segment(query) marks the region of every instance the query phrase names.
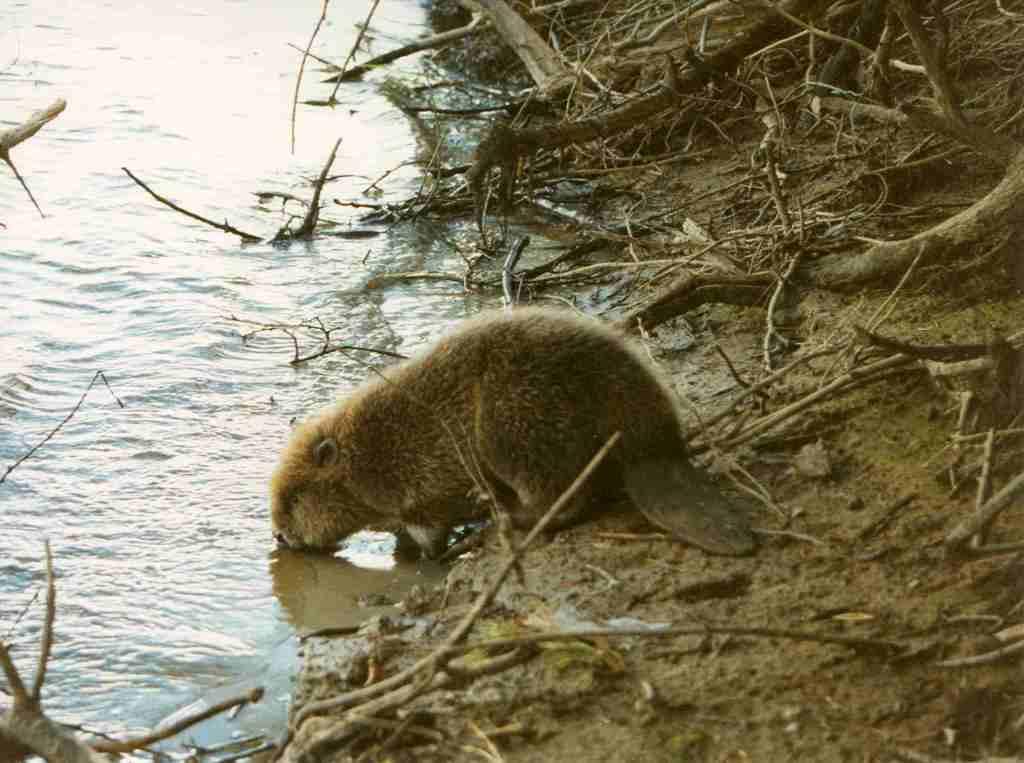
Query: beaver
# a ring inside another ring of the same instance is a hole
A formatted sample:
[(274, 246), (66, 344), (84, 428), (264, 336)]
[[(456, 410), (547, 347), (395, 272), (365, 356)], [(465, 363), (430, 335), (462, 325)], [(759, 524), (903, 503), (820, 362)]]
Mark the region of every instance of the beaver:
[(679, 539), (714, 554), (743, 555), (753, 552), (756, 545), (745, 511), (717, 490), (710, 478), (690, 464), (674, 397), (637, 348), (598, 320), (551, 308), (522, 307), (472, 318), (422, 354), (384, 370), (334, 406), (295, 428), (270, 482), (272, 532), (279, 543), (288, 547), (326, 549), (360, 529), (402, 525), (429, 558), (443, 553), (451, 526), (486, 516), (488, 495), (509, 515), (515, 527), (528, 529), (555, 501), (612, 435), (621, 431), (621, 440), (551, 526), (554, 531), (579, 521), (600, 499), (622, 489), (645, 518)]

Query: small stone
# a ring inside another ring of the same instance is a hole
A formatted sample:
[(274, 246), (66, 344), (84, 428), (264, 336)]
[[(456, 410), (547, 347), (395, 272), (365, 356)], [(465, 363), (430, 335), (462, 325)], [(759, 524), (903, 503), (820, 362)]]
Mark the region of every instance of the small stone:
[(794, 465), (798, 472), (804, 476), (815, 478), (826, 478), (831, 474), (832, 468), (831, 462), (823, 442), (819, 438), (817, 442), (805, 445), (797, 454), (794, 460)]

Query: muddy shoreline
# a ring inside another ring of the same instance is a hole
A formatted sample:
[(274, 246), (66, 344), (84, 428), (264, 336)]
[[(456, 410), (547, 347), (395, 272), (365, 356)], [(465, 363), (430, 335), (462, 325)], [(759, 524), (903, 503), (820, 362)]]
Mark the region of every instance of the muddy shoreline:
[[(793, 518), (784, 528), (765, 508), (757, 524), (781, 530), (753, 559), (716, 558), (658, 535), (636, 514), (614, 511), (528, 551), (523, 559), (524, 580), (509, 579), (473, 628), (470, 641), (578, 630), (723, 625), (791, 629), (809, 634), (895, 642), (897, 654), (869, 653), (842, 645), (737, 634), (605, 637), (546, 644), (523, 665), (415, 700), (393, 717), (419, 727), (396, 748), (354, 747), (328, 754), (324, 742), (341, 723), (328, 715), (307, 720), (287, 749), (285, 760), (300, 760), (302, 751), (314, 750), (326, 760), (356, 760), (363, 753), (398, 760), (479, 760), (483, 733), (508, 762), (560, 759), (640, 760), (888, 760), (898, 739), (927, 740), (938, 751), (945, 744), (942, 730), (957, 722), (958, 745), (981, 744), (974, 703), (981, 696), (1004, 722), (1015, 705), (1014, 665), (994, 663), (965, 671), (936, 668), (938, 660), (992, 648), (991, 623), (1009, 620), (1019, 599), (1021, 563), (1003, 560), (973, 566), (970, 575), (947, 560), (941, 545), (943, 532), (971, 507), (969, 499), (948, 500), (946, 488), (919, 464), (942, 449), (945, 431), (935, 417), (936, 394), (918, 378), (863, 391), (831, 407), (802, 439), (825, 451), (828, 469), (819, 473), (799, 446), (784, 444), (759, 452), (755, 471)], [(311, 703), (355, 691), (400, 672), (445, 641), (507, 556), (499, 538), (486, 530), (486, 544), (453, 564), (445, 582), (407, 598), (393, 615), (373, 616), (357, 635), (306, 638), (291, 714), (293, 720)], [(658, 340), (672, 346), (672, 331), (662, 331), (651, 353), (704, 414), (721, 407), (740, 389), (709, 347), (700, 343), (688, 352), (657, 351)], [(739, 374), (754, 370), (759, 358), (757, 337), (741, 314), (733, 315), (726, 344)], [(999, 535), (1011, 537), (1023, 526), (1015, 519)], [(385, 724), (376, 739), (382, 744), (395, 729)]]
[[(638, 337), (676, 389), (704, 466), (763, 498), (755, 524), (765, 531), (763, 549), (752, 559), (717, 558), (660, 536), (634, 513), (614, 511), (530, 549), (474, 623), (466, 642), (483, 645), (452, 661), (423, 662), (456, 631), (509, 556), (497, 534), (485, 530), (485, 544), (454, 562), (443, 584), (416, 589), (390, 613), (371, 617), (357, 633), (305, 638), (284, 759), (351, 760), (658, 761), (697, 760), (946, 761), (1022, 753), (1024, 711), (1014, 658), (959, 664), (956, 660), (994, 651), (1023, 619), (1024, 569), (1018, 556), (966, 559), (948, 552), (948, 532), (975, 508), (976, 451), (952, 443), (961, 396), (939, 384), (925, 365), (910, 360), (840, 385), (843, 372), (868, 365), (852, 338), (857, 327), (885, 314), (884, 333), (924, 344), (963, 343), (1020, 332), (1024, 301), (1005, 247), (998, 256), (935, 264), (857, 287), (792, 290), (752, 308), (706, 300)], [(803, 258), (827, 258), (877, 241), (903, 238), (982, 197), (998, 180), (998, 171), (981, 163), (959, 164), (956, 176), (902, 169), (878, 202), (869, 170), (913, 155), (921, 139), (910, 128), (820, 116), (822, 127), (808, 126), (809, 110), (792, 111), (781, 190), (750, 172), (771, 107), (738, 117), (710, 84), (699, 95), (709, 117), (625, 135), (597, 162), (598, 149), (567, 149), (603, 200), (595, 220), (628, 221), (641, 201), (649, 221), (685, 209), (687, 226), (641, 234), (594, 224), (608, 245), (596, 261), (675, 257), (683, 241), (706, 255), (696, 273), (788, 280)], [(650, 279), (610, 276), (589, 281), (601, 292), (629, 291), (627, 303), (591, 302), (615, 321), (674, 287), (659, 271)], [(514, 59), (494, 54), (497, 38), (490, 32), (449, 54), (454, 62), (481, 61), (493, 76), (514, 66)], [(782, 208), (796, 196), (810, 204), (827, 195), (829, 208), (789, 210), (810, 233), (797, 241)], [(990, 540), (1009, 542), (1024, 535), (1024, 516), (1012, 511), (1001, 518)], [(750, 422), (809, 398), (798, 415), (750, 435)], [(756, 395), (745, 391), (773, 367), (809, 358)], [(1021, 461), (1012, 443), (994, 468), (1002, 485)], [(629, 62), (641, 83), (657, 82), (653, 60)], [(623, 89), (626, 76), (603, 60), (592, 70)], [(667, 159), (650, 145), (666, 147), (688, 130), (687, 148)], [(631, 168), (614, 165), (631, 151), (656, 158)], [(980, 69), (971, 75), (977, 87), (998, 77)], [(903, 96), (924, 92), (920, 83), (901, 82)], [(563, 18), (551, 27), (593, 33)], [(833, 385), (836, 393), (814, 399), (813, 392)], [(971, 37), (984, 28), (961, 18)]]

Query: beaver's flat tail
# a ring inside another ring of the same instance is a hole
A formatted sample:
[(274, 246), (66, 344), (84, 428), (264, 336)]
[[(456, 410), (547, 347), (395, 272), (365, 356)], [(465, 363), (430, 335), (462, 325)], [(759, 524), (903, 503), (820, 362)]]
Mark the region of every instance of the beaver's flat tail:
[(630, 465), (625, 470), (624, 479), (627, 492), (634, 503), (647, 519), (679, 539), (714, 554), (741, 556), (753, 553), (757, 546), (746, 511), (723, 494), (708, 476), (683, 459), (659, 459)]

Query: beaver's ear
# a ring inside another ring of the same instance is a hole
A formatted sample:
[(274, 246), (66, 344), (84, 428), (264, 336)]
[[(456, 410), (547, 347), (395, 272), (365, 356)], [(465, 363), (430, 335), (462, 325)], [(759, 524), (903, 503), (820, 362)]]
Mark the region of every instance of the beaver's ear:
[(330, 437), (324, 437), (315, 447), (313, 453), (313, 458), (314, 464), (318, 467), (322, 467), (332, 465), (337, 461), (339, 454), (338, 444), (334, 438)]

